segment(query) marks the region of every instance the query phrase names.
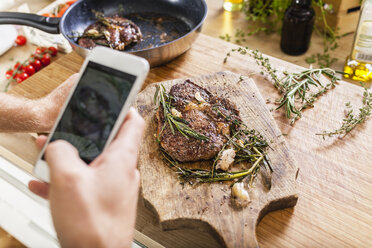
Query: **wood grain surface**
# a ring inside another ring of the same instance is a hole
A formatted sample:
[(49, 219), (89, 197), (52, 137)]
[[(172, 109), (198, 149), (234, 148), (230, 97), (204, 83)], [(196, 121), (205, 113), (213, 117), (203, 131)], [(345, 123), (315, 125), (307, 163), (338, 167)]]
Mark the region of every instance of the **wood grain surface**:
[[(158, 219), (163, 230), (174, 230), (188, 228), (200, 229), (208, 232), (219, 240), (222, 246), (233, 247), (257, 247), (256, 232), (256, 226), (260, 219), (267, 213), (280, 208), (293, 207), (297, 201), (297, 193), (295, 189), (295, 178), (298, 169), (277, 126), (257, 88), (253, 80), (248, 78), (239, 82), (240, 75), (228, 72), (220, 72), (213, 74), (189, 79), (200, 86), (205, 88), (213, 94), (227, 98), (236, 104), (243, 122), (251, 129), (259, 131), (269, 143), (268, 157), (273, 167), (272, 189), (268, 190), (263, 184), (260, 172), (255, 185), (250, 194), (252, 202), (246, 208), (236, 208), (231, 200), (230, 193), (230, 186), (231, 182), (206, 184), (181, 184), (176, 173), (167, 165), (159, 151), (159, 146), (155, 138), (157, 127), (155, 119), (156, 107), (153, 103), (154, 95), (158, 84), (151, 84), (137, 96), (135, 106), (144, 118), (146, 123), (144, 137), (141, 146), (138, 165), (141, 176), (141, 190), (143, 199), (149, 209), (153, 210)], [(185, 82), (183, 78), (160, 83), (169, 91), (173, 85)], [(204, 162), (196, 162), (184, 166), (191, 168), (211, 167)], [(201, 247), (209, 247), (208, 243), (198, 245)]]
[[(297, 181), (298, 191), (300, 196), (296, 207), (272, 212), (265, 216), (256, 229), (258, 241), (261, 247), (372, 247), (372, 174), (370, 173), (372, 164), (372, 123), (371, 119), (359, 126), (344, 138), (330, 138), (325, 140), (314, 134), (327, 130), (332, 130), (339, 127), (344, 116), (344, 103), (350, 101), (355, 108), (361, 106), (362, 88), (342, 81), (336, 87), (317, 101), (314, 108), (305, 111), (302, 118), (296, 122), (294, 126), (290, 126), (282, 110), (271, 112), (281, 132), (288, 135), (284, 137), (300, 169)], [(201, 34), (190, 51), (165, 66), (152, 69), (147, 79), (146, 84), (179, 78), (187, 78), (226, 70), (253, 77), (263, 98), (271, 101), (267, 105), (270, 110), (276, 107), (273, 103), (278, 96), (271, 83), (259, 74), (260, 69), (249, 56), (233, 55), (226, 64), (222, 63), (225, 53), (237, 46)], [(82, 60), (75, 54), (70, 54), (46, 68), (12, 90), (13, 94), (36, 98), (50, 91), (65, 78), (78, 71)], [(165, 245), (173, 248), (172, 244), (188, 244), (192, 247), (199, 242), (207, 242), (213, 238), (198, 230), (187, 229), (179, 231), (162, 232), (160, 228), (156, 228), (157, 219), (139, 203), (139, 210), (143, 215), (137, 215), (137, 230), (162, 240)], [(271, 58), (272, 65), (280, 70), (299, 71), (303, 68), (279, 59)]]

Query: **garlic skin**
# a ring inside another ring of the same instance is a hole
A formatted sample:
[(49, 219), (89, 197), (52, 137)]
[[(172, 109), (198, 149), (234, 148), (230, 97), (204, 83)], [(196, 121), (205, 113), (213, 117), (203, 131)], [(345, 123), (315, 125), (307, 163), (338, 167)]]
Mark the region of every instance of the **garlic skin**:
[(206, 102), (202, 97), (200, 93), (201, 92), (196, 92), (195, 95), (195, 99), (198, 101), (204, 103), (202, 102)]
[(93, 36), (98, 36), (101, 34), (97, 31), (99, 30), (91, 29), (86, 32), (86, 33)]
[(192, 102), (190, 102), (185, 106), (184, 110), (186, 111), (191, 110), (198, 109), (198, 105)]
[(185, 111), (194, 110), (203, 110), (211, 106), (210, 105), (210, 104), (206, 102), (203, 102), (199, 104), (197, 104), (193, 102), (189, 102), (185, 107), (184, 109)]
[(230, 128), (228, 124), (222, 122), (218, 122), (217, 124), (217, 128), (218, 132), (224, 135), (230, 136)]
[(183, 118), (182, 117), (181, 111), (180, 113), (177, 109), (173, 108), (171, 109), (171, 113), (174, 117), (175, 116), (179, 118)]
[(216, 168), (216, 169), (220, 169), (225, 171), (229, 169), (229, 167), (233, 164), (236, 154), (233, 148), (229, 148), (229, 149), (224, 150), (220, 156), (220, 157), (217, 163)]
[(236, 143), (241, 147), (244, 148), (245, 147), (244, 143), (240, 138), (239, 141), (238, 139)]

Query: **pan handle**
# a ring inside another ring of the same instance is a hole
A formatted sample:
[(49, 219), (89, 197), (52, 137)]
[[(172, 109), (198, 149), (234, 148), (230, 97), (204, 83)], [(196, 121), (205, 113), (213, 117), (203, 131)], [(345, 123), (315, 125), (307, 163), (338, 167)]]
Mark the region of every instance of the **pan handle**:
[(36, 15), (36, 14), (23, 13), (15, 12), (0, 12), (0, 24), (14, 24), (30, 26), (52, 34), (58, 34), (60, 33), (59, 28), (60, 18), (54, 18)]

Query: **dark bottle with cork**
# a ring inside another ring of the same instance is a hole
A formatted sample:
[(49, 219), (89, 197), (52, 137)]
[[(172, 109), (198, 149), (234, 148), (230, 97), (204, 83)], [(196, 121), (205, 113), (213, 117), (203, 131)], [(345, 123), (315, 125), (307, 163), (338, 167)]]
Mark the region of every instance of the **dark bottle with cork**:
[(293, 0), (292, 3), (285, 13), (284, 18), (282, 30), (281, 41), (280, 45), (283, 52), (292, 55), (300, 55), (304, 53), (308, 50), (309, 46), (315, 18), (315, 13), (312, 7), (312, 0)]

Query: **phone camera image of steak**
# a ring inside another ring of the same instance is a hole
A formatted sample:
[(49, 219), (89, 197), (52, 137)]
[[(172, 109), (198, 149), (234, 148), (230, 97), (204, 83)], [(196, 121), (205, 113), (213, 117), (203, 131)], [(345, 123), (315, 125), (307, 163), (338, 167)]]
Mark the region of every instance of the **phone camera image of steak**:
[(157, 130), (161, 147), (173, 158), (181, 162), (189, 162), (203, 160), (208, 160), (213, 158), (217, 155), (229, 138), (231, 133), (231, 129), (236, 121), (241, 122), (237, 106), (225, 98), (214, 95), (204, 88), (197, 85), (189, 80), (187, 80), (183, 83), (177, 84), (171, 87), (169, 94), (171, 99), (172, 115), (184, 120), (186, 124), (199, 134), (209, 137), (206, 141), (192, 137), (187, 137), (177, 130), (173, 132), (168, 123), (165, 123), (164, 112), (160, 106), (156, 114), (157, 124)]
[(126, 18), (116, 15), (111, 17), (98, 17), (99, 21), (88, 26), (85, 30), (81, 38), (79, 38), (78, 43), (81, 46), (90, 49), (98, 45), (108, 46), (114, 49), (123, 51), (126, 47), (132, 44), (140, 42), (142, 38), (142, 34), (140, 28), (134, 23), (130, 20)]

